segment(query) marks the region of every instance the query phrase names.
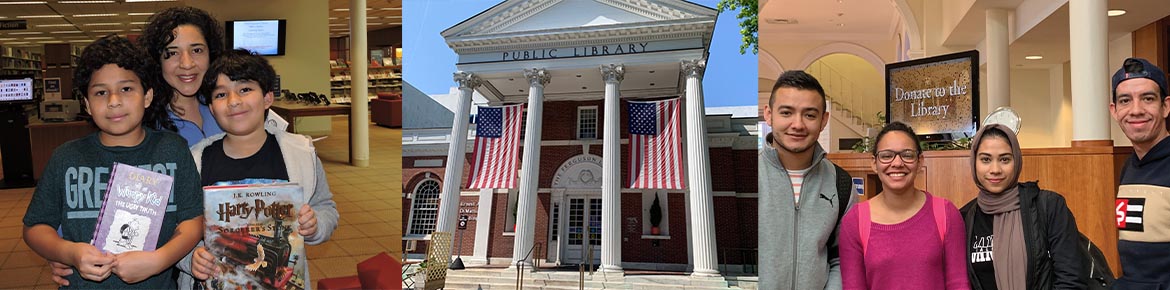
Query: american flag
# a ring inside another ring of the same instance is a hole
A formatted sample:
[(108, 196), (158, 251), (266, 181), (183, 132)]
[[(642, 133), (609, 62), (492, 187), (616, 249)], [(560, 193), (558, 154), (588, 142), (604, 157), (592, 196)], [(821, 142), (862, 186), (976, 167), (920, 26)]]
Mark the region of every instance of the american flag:
[(682, 178), (682, 161), (679, 112), (681, 101), (677, 98), (672, 99), (646, 102), (629, 102), (628, 107), (629, 116), (630, 146), (629, 174), (631, 182), (630, 188), (661, 189), (683, 189)]
[(475, 189), (486, 188), (515, 188), (515, 175), (518, 167), (518, 163), (520, 135), (524, 110), (523, 104), (498, 107), (480, 107), (476, 119), (476, 137), (474, 145), (474, 156), (471, 174), (468, 175), (467, 187)]

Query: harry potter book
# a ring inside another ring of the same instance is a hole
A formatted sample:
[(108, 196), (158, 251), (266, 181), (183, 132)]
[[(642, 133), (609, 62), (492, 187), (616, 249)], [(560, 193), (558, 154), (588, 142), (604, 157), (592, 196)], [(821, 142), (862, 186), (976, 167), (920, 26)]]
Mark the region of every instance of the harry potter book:
[(297, 215), (302, 204), (302, 188), (293, 182), (273, 184), (260, 184), (213, 186), (204, 187), (205, 230), (204, 241), (208, 251), (216, 257), (216, 269), (206, 284), (213, 289), (303, 289), (309, 284), (303, 237), (298, 234), (299, 223)]
[(152, 251), (156, 248), (159, 234), (172, 187), (173, 177), (125, 164), (115, 163), (111, 171), (104, 200), (100, 212), (92, 243), (99, 250), (115, 254), (131, 251)]

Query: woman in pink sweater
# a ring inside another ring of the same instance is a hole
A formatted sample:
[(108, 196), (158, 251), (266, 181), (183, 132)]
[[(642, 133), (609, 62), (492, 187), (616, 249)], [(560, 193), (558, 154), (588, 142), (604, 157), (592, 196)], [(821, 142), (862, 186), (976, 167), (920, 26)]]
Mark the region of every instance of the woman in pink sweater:
[(965, 255), (965, 232), (963, 220), (956, 207), (948, 201), (915, 188), (914, 183), (920, 164), (921, 149), (913, 129), (899, 121), (886, 126), (877, 136), (874, 156), (873, 169), (882, 182), (883, 190), (875, 197), (854, 207), (843, 217), (839, 235), (840, 263), (843, 289), (969, 289)]

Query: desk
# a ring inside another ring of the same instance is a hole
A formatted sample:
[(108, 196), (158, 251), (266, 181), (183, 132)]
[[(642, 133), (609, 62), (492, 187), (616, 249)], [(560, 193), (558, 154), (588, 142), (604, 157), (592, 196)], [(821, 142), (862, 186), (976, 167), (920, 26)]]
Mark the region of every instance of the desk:
[(34, 178), (40, 180), (43, 172), (54, 150), (65, 142), (83, 137), (97, 131), (97, 128), (88, 121), (52, 122), (43, 122), (36, 118), (29, 118), (29, 123), (28, 125), (33, 165)]
[[(353, 123), (348, 118), (352, 108), (348, 105), (333, 104), (329, 105), (310, 105), (297, 102), (287, 101), (277, 101), (272, 104), (271, 109), (279, 115), (288, 121), (289, 125), (286, 131), (295, 133), (295, 120), (297, 117), (320, 116), (347, 115), (347, 123), (352, 130)], [(353, 163), (353, 154), (351, 150), (349, 163)], [(352, 133), (349, 142), (352, 145)]]

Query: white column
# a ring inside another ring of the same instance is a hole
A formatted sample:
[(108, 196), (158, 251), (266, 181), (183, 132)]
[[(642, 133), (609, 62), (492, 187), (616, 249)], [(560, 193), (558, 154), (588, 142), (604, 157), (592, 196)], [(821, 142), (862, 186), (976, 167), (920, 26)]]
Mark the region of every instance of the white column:
[(482, 265), (489, 263), (488, 252), (488, 246), (490, 235), (490, 227), (492, 223), (491, 216), (492, 203), (494, 196), (494, 189), (479, 189), (479, 196), (478, 207), (476, 217), (476, 227), (473, 253), (472, 257), (468, 257), (464, 260), (469, 264)]
[(985, 13), (985, 34), (987, 73), (988, 80), (987, 84), (988, 92), (984, 94), (986, 101), (986, 110), (982, 111), (982, 116), (977, 116), (978, 121), (997, 108), (1010, 105), (1009, 49), (1008, 44), (1009, 39), (1008, 30), (1008, 11), (1001, 9), (987, 9)]
[(689, 60), (682, 62), (681, 68), (686, 80), (685, 100), (684, 104), (686, 108), (685, 120), (687, 125), (685, 137), (687, 144), (687, 184), (691, 197), (689, 201), (691, 212), (690, 226), (688, 230), (694, 233), (692, 249), (694, 258), (694, 262), (692, 275), (699, 276), (718, 276), (716, 253), (716, 243), (714, 231), (713, 206), (708, 149), (706, 142), (705, 115), (701, 81), (705, 67), (705, 60)]
[[(352, 82), (351, 80), (351, 95), (355, 101), (351, 103), (350, 124), (350, 153), (351, 165), (358, 167), (368, 167), (370, 159), (369, 150), (369, 106), (365, 99), (368, 93), (367, 67), (369, 62), (366, 49), (351, 49), (350, 53)], [(350, 0), (351, 28), (351, 42), (350, 47), (357, 48), (367, 48), (366, 9), (366, 0)]]
[(1111, 140), (1107, 107), (1110, 100), (1111, 92), (1108, 86), (1110, 75), (1108, 70), (1107, 7), (1106, 0), (1074, 0), (1069, 2), (1070, 36), (1071, 85), (1073, 120), (1073, 141)]
[(467, 72), (456, 72), (453, 80), (459, 84), (459, 102), (454, 113), (455, 120), (453, 122), (450, 146), (448, 152), (443, 185), (441, 192), (440, 203), (436, 231), (454, 233), (457, 224), (458, 214), (458, 206), (461, 189), (461, 184), (466, 148), (471, 101), (473, 89), (481, 83), (480, 79), (471, 73)]
[[(550, 80), (550, 76), (545, 69), (525, 69), (524, 74), (530, 84), (526, 126), (520, 176), (520, 189), (518, 198), (517, 227), (514, 243), (513, 260), (510, 268), (515, 268), (517, 263), (523, 263), (527, 266), (531, 266), (532, 258), (529, 254), (534, 242), (535, 220), (540, 156), (541, 124), (543, 99), (543, 88)], [(521, 261), (527, 254), (529, 259)]]
[(602, 112), (604, 116), (602, 194), (602, 212), (601, 271), (608, 272), (621, 272), (621, 217), (620, 140), (619, 127), (620, 103), (619, 86), (624, 77), (624, 66), (619, 64), (609, 64), (600, 67), (605, 84), (604, 108)]

